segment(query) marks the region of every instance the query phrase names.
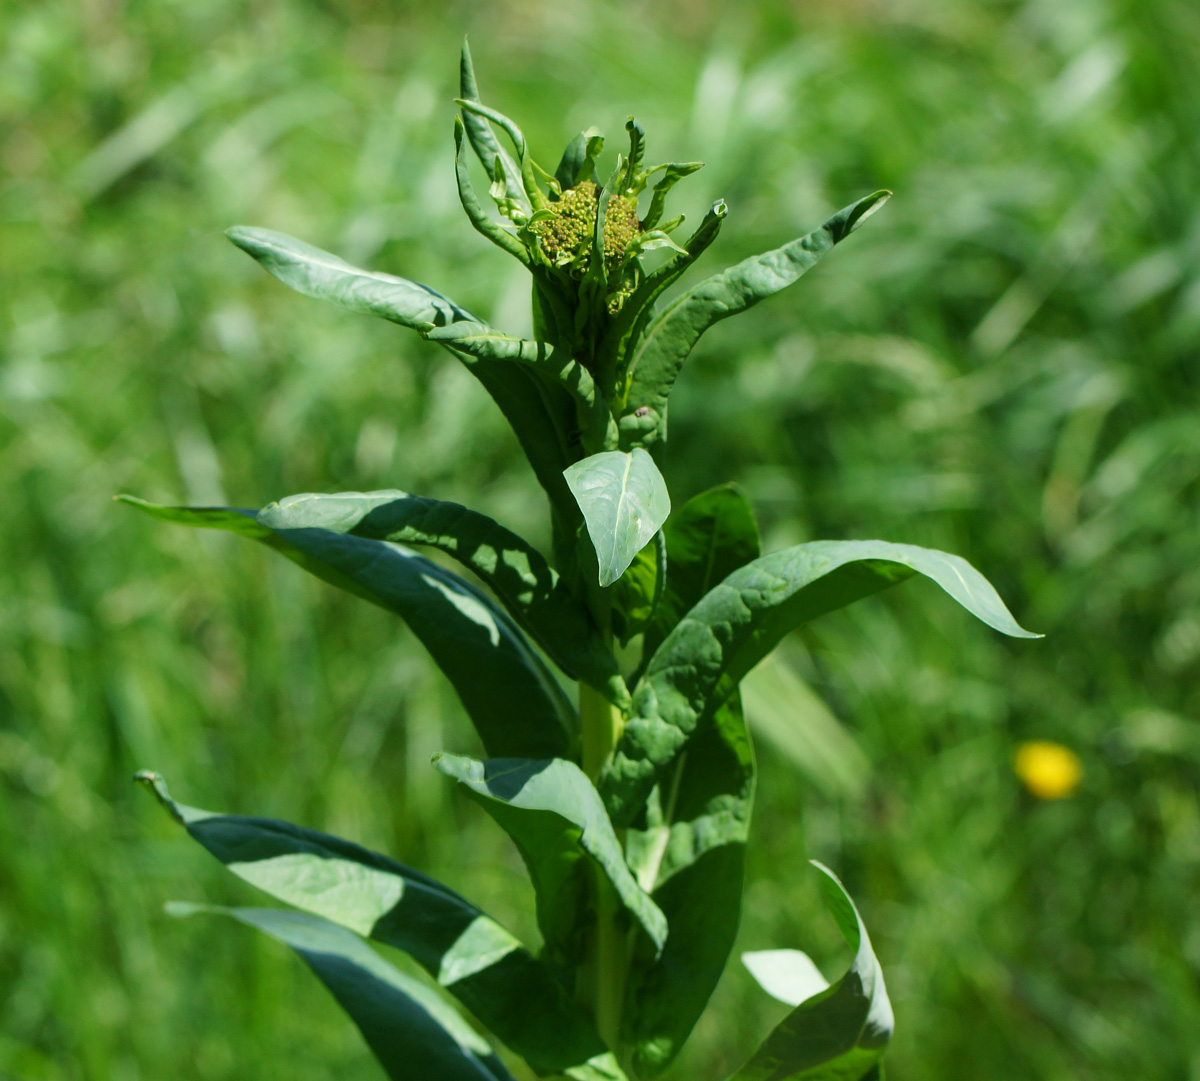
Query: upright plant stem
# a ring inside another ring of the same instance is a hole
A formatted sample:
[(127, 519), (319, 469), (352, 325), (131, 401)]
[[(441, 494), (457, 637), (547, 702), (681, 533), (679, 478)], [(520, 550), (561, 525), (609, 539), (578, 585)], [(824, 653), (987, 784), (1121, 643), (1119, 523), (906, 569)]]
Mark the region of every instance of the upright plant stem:
[[(599, 871), (594, 878), (596, 925), (588, 961), (582, 971), (581, 997), (592, 1008), (599, 1033), (612, 1051), (620, 1055), (620, 1025), (628, 960), (627, 937), (618, 922), (620, 908), (613, 890)], [(580, 713), (582, 726), (584, 770), (594, 781), (619, 739), (623, 723), (619, 712), (593, 688), (580, 683)]]

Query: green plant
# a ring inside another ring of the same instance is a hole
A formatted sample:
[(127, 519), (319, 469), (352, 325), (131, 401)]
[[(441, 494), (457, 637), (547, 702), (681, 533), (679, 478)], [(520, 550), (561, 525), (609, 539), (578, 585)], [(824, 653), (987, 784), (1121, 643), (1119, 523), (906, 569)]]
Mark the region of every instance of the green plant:
[[(228, 236), (282, 282), (303, 293), (398, 323), (445, 347), (479, 379), (509, 420), (550, 502), (553, 566), (535, 548), (488, 517), (454, 504), (395, 491), (293, 496), (260, 510), (164, 507), (121, 496), (157, 518), (242, 534), (276, 549), (314, 574), (403, 617), (455, 687), (489, 756), (484, 762), (443, 753), (433, 763), (510, 834), (533, 879), (542, 947), (537, 955), (464, 898), (420, 873), (347, 841), (272, 820), (204, 812), (174, 802), (157, 774), (139, 774), (188, 833), (240, 877), (300, 911), (173, 905), (175, 912), (222, 911), (293, 946), (326, 983), (392, 1077), (509, 1078), (508, 1068), (439, 993), (385, 961), (362, 938), (400, 948), (537, 1074), (592, 1080), (655, 1076), (671, 1063), (709, 1000), (733, 944), (741, 906), (743, 855), (754, 796), (755, 768), (737, 684), (791, 629), (918, 573), (930, 578), (978, 618), (1006, 634), (1027, 638), (991, 587), (967, 562), (943, 552), (880, 541), (812, 542), (763, 556), (748, 500), (729, 485), (704, 492), (674, 512), (653, 456), (667, 439), (667, 399), (683, 363), (705, 329), (792, 284), (888, 198), (879, 191), (842, 210), (809, 236), (729, 268), (659, 306), (663, 294), (718, 237), (727, 208), (718, 200), (682, 247), (672, 237), (683, 218), (662, 221), (667, 194), (699, 163), (644, 164), (644, 130), (629, 118), (629, 146), (601, 186), (596, 170), (604, 139), (592, 128), (570, 142), (553, 176), (534, 164), (519, 127), (481, 103), (465, 45), (455, 135), (458, 194), (473, 226), (532, 273), (535, 340), (507, 336), (425, 285), (360, 269), (280, 233), (237, 227)], [(831, 912), (855, 955), (849, 971), (830, 988), (803, 954), (779, 949), (745, 956), (763, 988), (795, 1007), (734, 1079), (879, 1077), (893, 1019), (882, 974), (854, 905), (834, 874), (818, 864)], [(502, 224), (482, 209), (467, 174), (467, 143), (485, 167)], [(428, 546), (464, 564), (486, 591), (408, 547)], [(546, 659), (579, 685), (576, 709)], [(653, 270), (641, 258), (657, 248), (672, 253)], [(516, 155), (502, 149), (492, 125), (507, 134)]]

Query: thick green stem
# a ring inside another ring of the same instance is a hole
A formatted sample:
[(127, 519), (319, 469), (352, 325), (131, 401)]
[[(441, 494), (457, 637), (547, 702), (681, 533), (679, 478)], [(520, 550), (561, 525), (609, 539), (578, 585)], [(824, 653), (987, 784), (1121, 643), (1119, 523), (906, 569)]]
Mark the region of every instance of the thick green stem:
[[(614, 1053), (620, 1055), (620, 1026), (628, 962), (628, 937), (620, 925), (620, 905), (612, 888), (598, 869), (594, 887), (596, 925), (587, 963), (581, 972), (580, 996), (593, 1011), (599, 1033)], [(580, 684), (580, 710), (583, 740), (583, 769), (595, 781), (620, 737), (624, 722), (620, 714), (596, 689)]]

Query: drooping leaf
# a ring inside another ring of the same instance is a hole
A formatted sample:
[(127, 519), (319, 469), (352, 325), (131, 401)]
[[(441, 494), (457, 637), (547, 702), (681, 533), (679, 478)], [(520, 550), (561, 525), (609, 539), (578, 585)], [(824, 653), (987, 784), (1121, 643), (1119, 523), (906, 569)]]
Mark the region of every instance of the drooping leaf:
[(231, 908), (175, 902), (167, 910), (177, 916), (207, 913), (227, 915), (290, 946), (306, 962), (354, 1022), (390, 1079), (405, 1081), (415, 1076), (458, 1081), (514, 1081), (511, 1074), (483, 1039), (432, 990), (408, 976), (378, 955), (358, 936), (333, 922), (304, 913), (273, 909)]
[(405, 278), (354, 267), (334, 255), (282, 233), (248, 226), (235, 226), (226, 231), (227, 237), (279, 280), (303, 295), (331, 302), (356, 313), (375, 315), (411, 329), (426, 330), (434, 326), (445, 326), (461, 320), (476, 320), (475, 316), (429, 287)]
[(742, 962), (763, 990), (779, 1001), (794, 1007), (828, 988), (829, 983), (808, 955), (799, 950), (789, 949), (770, 950), (746, 952), (741, 955)]
[(665, 483), (650, 455), (637, 447), (633, 452), (611, 451), (593, 455), (568, 467), (564, 475), (582, 513), (598, 559), (600, 585), (605, 588), (616, 581), (664, 523), (671, 508)]
[(1040, 637), (1020, 628), (989, 582), (963, 559), (940, 551), (880, 541), (822, 541), (805, 544), (764, 556), (737, 570), (709, 592), (681, 619), (652, 657), (634, 691), (631, 715), (612, 762), (601, 777), (600, 788), (615, 825), (627, 826), (664, 769), (681, 753), (700, 724), (727, 698), (732, 687), (760, 661), (787, 632), (813, 618), (842, 607), (918, 573), (933, 580), (972, 614), (1000, 632), (1016, 637)]
[(614, 659), (586, 609), (536, 549), (491, 518), (455, 503), (414, 496), (395, 490), (364, 493), (306, 494), (291, 496), (258, 511), (257, 522), (275, 530), (318, 528), (375, 540), (436, 547), (459, 560), (483, 580), (503, 602), (511, 615), (567, 674), (601, 690), (618, 707), (627, 707), (629, 696)]
[[(511, 199), (527, 204), (519, 169), (510, 156), (500, 145), (485, 118), (477, 114), (464, 109), (462, 118), (472, 147), (490, 178), (495, 175), (497, 159), (500, 163), (507, 195)], [(460, 98), (476, 103), (480, 101), (475, 73), (467, 40), (464, 37), (460, 62)]]
[(275, 820), (206, 812), (173, 801), (157, 773), (137, 775), (189, 834), (234, 874), (281, 901), (407, 953), (481, 1021), (501, 1041), (543, 1075), (565, 1073), (579, 1081), (620, 1081), (623, 1077), (589, 1021), (548, 967), (528, 952), (514, 936), (448, 887), (387, 857), (335, 837)]
[(629, 364), (630, 388), (624, 413), (633, 414), (645, 409), (638, 431), (638, 445), (647, 445), (665, 436), (667, 398), (684, 361), (702, 334), (717, 322), (741, 312), (794, 283), (890, 196), (890, 192), (876, 192), (837, 213), (815, 232), (768, 253), (749, 258), (695, 286), (670, 305), (646, 330)]
[(315, 528), (273, 529), (257, 521), (254, 511), (223, 508), (179, 508), (159, 506), (124, 495), (120, 499), (157, 518), (198, 527), (233, 531), (266, 544), (321, 578), (403, 617), (455, 688), (489, 753), (558, 755), (569, 756), (577, 738), (578, 718), (561, 688), (514, 622), (485, 593), (446, 569), (398, 545)]
[[(227, 231), (231, 240), (283, 283), (306, 296), (328, 301), (356, 313), (374, 315), (420, 332), (461, 322), (479, 323), (478, 317), (425, 285), (402, 278), (353, 267), (336, 256), (288, 236), (268, 230), (239, 226)], [(538, 478), (558, 512), (570, 516), (574, 503), (562, 480), (562, 471), (576, 455), (568, 454), (565, 430), (573, 419), (573, 409), (565, 393), (562, 402), (547, 402), (548, 394), (529, 373), (516, 367), (466, 364), (496, 402), (512, 428)], [(461, 360), (471, 361), (470, 356), (460, 351), (454, 354)]]
[(573, 964), (580, 960), (580, 932), (593, 865), (603, 872), (619, 899), (645, 931), (658, 951), (667, 939), (667, 921), (660, 910), (636, 882), (625, 861), (623, 851), (593, 784), (578, 766), (566, 760), (495, 759), (483, 762), (444, 753), (435, 757), (435, 764), (442, 772), (460, 782), (471, 797), (482, 806), (512, 838), (528, 868), (537, 896), (538, 919), (550, 956), (560, 963)]
[(756, 520), (748, 500), (736, 486), (727, 484), (699, 493), (669, 518), (664, 528), (667, 556), (666, 586), (644, 644), (644, 656), (649, 658), (686, 612), (716, 585), (742, 566), (759, 557), (761, 549)]
[(821, 874), (827, 904), (842, 934), (855, 956), (850, 968), (838, 982), (801, 1002), (775, 1029), (751, 1059), (729, 1081), (859, 1081), (878, 1076), (879, 1062), (893, 1032), (894, 1018), (880, 965), (874, 954), (867, 931), (847, 891), (832, 871), (815, 861), (811, 861)]
[(629, 831), (630, 857), (641, 882), (665, 913), (670, 931), (662, 956), (654, 958), (642, 939), (635, 950), (622, 1026), (622, 1037), (632, 1048), (632, 1061), (639, 1077), (654, 1077), (670, 1064), (692, 1031), (722, 974), (737, 933), (742, 903), (744, 856), (756, 780), (755, 761), (736, 691), (680, 758), (648, 808), (645, 831)]

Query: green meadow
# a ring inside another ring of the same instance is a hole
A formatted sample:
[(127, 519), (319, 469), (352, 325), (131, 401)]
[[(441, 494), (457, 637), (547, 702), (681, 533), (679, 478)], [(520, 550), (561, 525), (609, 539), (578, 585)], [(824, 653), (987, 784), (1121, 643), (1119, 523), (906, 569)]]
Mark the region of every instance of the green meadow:
[[(836, 973), (849, 960), (806, 860), (833, 867), (861, 906), (897, 1012), (888, 1081), (1200, 1081), (1200, 10), (1188, 0), (798, 0), (722, 6), (705, 0), (380, 4), (362, 0), (0, 2), (0, 1026), (0, 1078), (22, 1081), (278, 1081), (384, 1077), (350, 1023), (289, 950), (230, 922), (168, 917), (163, 902), (261, 903), (170, 822), (130, 777), (158, 769), (184, 803), (287, 820), (350, 838), (443, 880), (534, 942), (533, 896), (514, 846), (429, 763), (435, 751), (481, 752), (456, 695), (402, 623), (234, 537), (173, 528), (111, 501), (120, 492), (163, 503), (257, 507), (290, 493), (393, 488), (470, 504), (549, 550), (541, 494), (510, 431), (481, 387), (447, 355), (397, 328), (299, 297), (266, 275), (221, 235), (234, 223), (280, 229), (361, 265), (427, 282), (513, 334), (531, 330), (526, 272), (473, 234), (454, 191), (452, 130), (461, 38), (469, 33), (484, 99), (518, 120), (547, 168), (577, 131), (595, 123), (618, 148), (630, 112), (647, 128), (651, 159), (706, 162), (672, 197), (691, 225), (721, 196), (730, 216), (697, 277), (815, 229), (836, 209), (879, 187), (896, 196), (800, 285), (706, 336), (679, 379), (662, 470), (677, 500), (734, 480), (754, 503), (766, 552), (814, 539), (883, 538), (958, 552), (988, 576), (1037, 641), (1003, 639), (919, 581), (811, 623), (749, 677), (744, 696), (761, 772), (739, 944), (708, 1012), (665, 1081), (725, 1077), (784, 1015), (735, 959), (741, 951), (791, 945)], [(1076, 788), (1053, 800), (1014, 769), (1019, 748), (1033, 740), (1062, 744), (1083, 768)]]

